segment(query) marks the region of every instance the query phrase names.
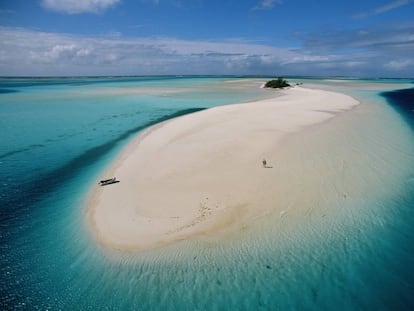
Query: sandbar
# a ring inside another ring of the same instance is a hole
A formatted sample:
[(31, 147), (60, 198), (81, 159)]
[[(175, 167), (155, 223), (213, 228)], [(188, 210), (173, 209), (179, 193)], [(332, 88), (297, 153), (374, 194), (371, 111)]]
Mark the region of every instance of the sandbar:
[[(302, 132), (311, 127), (320, 125), (340, 114), (351, 110), (360, 102), (345, 94), (297, 86), (288, 89), (276, 91), (273, 98), (248, 103), (219, 106), (164, 122), (147, 129), (136, 137), (102, 175), (102, 179), (116, 176), (120, 183), (102, 187), (95, 185), (86, 203), (87, 217), (92, 232), (99, 242), (110, 248), (141, 250), (156, 248), (183, 240), (206, 237), (213, 238), (239, 227), (248, 225), (251, 220), (276, 210), (282, 217), (285, 211), (274, 202), (280, 201), (266, 184), (271, 183), (273, 178), (283, 179), (283, 175), (273, 173), (280, 169), (277, 154), (290, 134)], [(261, 165), (264, 158), (268, 167)]]

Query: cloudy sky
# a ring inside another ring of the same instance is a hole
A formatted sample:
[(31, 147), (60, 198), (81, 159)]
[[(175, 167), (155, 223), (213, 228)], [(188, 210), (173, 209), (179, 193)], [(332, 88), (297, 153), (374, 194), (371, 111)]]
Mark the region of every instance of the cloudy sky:
[(169, 74), (231, 74), (360, 76), (365, 77), (414, 77), (414, 0), (174, 0), (0, 0), (0, 76), (148, 75)]

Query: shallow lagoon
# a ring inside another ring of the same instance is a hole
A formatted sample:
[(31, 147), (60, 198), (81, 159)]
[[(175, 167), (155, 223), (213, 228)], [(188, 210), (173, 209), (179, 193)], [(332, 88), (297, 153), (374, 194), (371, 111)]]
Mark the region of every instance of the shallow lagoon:
[[(129, 140), (144, 127), (163, 119), (198, 109), (274, 96), (272, 92), (259, 89), (263, 80), (216, 78), (150, 78), (92, 79), (57, 79), (46, 82), (34, 80), (3, 80), (0, 88), (18, 91), (0, 94), (0, 128), (2, 135), (0, 145), (1, 185), (0, 254), (2, 281), (0, 289), (1, 304), (7, 309), (72, 309), (210, 310), (343, 309), (409, 310), (414, 307), (412, 294), (414, 287), (413, 237), (414, 175), (414, 143), (412, 130), (405, 119), (377, 93), (381, 91), (410, 87), (403, 82), (383, 83), (364, 81), (335, 81), (303, 80), (305, 86), (334, 88), (352, 95), (370, 105), (376, 105), (374, 110), (359, 107), (359, 121), (368, 116), (377, 121), (375, 129), (367, 123), (365, 141), (357, 139), (361, 132), (344, 129), (342, 138), (361, 142), (342, 149), (336, 140), (331, 141), (338, 155), (348, 153), (362, 164), (372, 162), (374, 171), (387, 172), (383, 186), (372, 196), (361, 192), (359, 198), (347, 203), (338, 200), (338, 209), (328, 210), (325, 215), (313, 215), (299, 226), (289, 228), (286, 216), (270, 215), (224, 241), (185, 241), (176, 245), (145, 253), (124, 253), (103, 249), (92, 239), (84, 218), (83, 201), (88, 190), (103, 169)], [(320, 142), (324, 132), (309, 131), (306, 141)], [(369, 141), (382, 153), (374, 154), (360, 153)], [(298, 138), (291, 141), (292, 148), (303, 146)], [(363, 188), (365, 175), (359, 177), (356, 187)], [(358, 178), (356, 168), (346, 178)]]

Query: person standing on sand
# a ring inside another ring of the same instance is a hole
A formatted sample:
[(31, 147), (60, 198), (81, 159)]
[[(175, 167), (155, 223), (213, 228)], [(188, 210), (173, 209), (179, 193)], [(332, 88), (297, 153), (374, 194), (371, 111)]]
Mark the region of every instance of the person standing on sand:
[(266, 168), (267, 164), (267, 162), (264, 158), (262, 162), (264, 168)]

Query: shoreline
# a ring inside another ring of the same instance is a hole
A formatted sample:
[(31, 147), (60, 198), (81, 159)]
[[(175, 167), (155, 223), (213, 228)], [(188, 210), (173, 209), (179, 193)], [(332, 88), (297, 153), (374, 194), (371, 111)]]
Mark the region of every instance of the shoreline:
[[(272, 202), (276, 199), (262, 184), (272, 182), (272, 174), (277, 173), (277, 150), (283, 146), (283, 141), (292, 133), (299, 133), (310, 126), (322, 124), (336, 115), (354, 108), (359, 102), (350, 96), (340, 93), (297, 87), (279, 91), (274, 98), (247, 103), (216, 107), (160, 123), (147, 129), (130, 143), (125, 148), (104, 173), (101, 178), (116, 176), (121, 182), (115, 185), (93, 189), (86, 203), (88, 223), (95, 238), (106, 247), (125, 250), (147, 250), (193, 238), (217, 238), (220, 233), (230, 232), (271, 211), (277, 210), (282, 217), (286, 212), (285, 206), (275, 207)], [(261, 162), (263, 158), (267, 159), (269, 168), (263, 168)]]

